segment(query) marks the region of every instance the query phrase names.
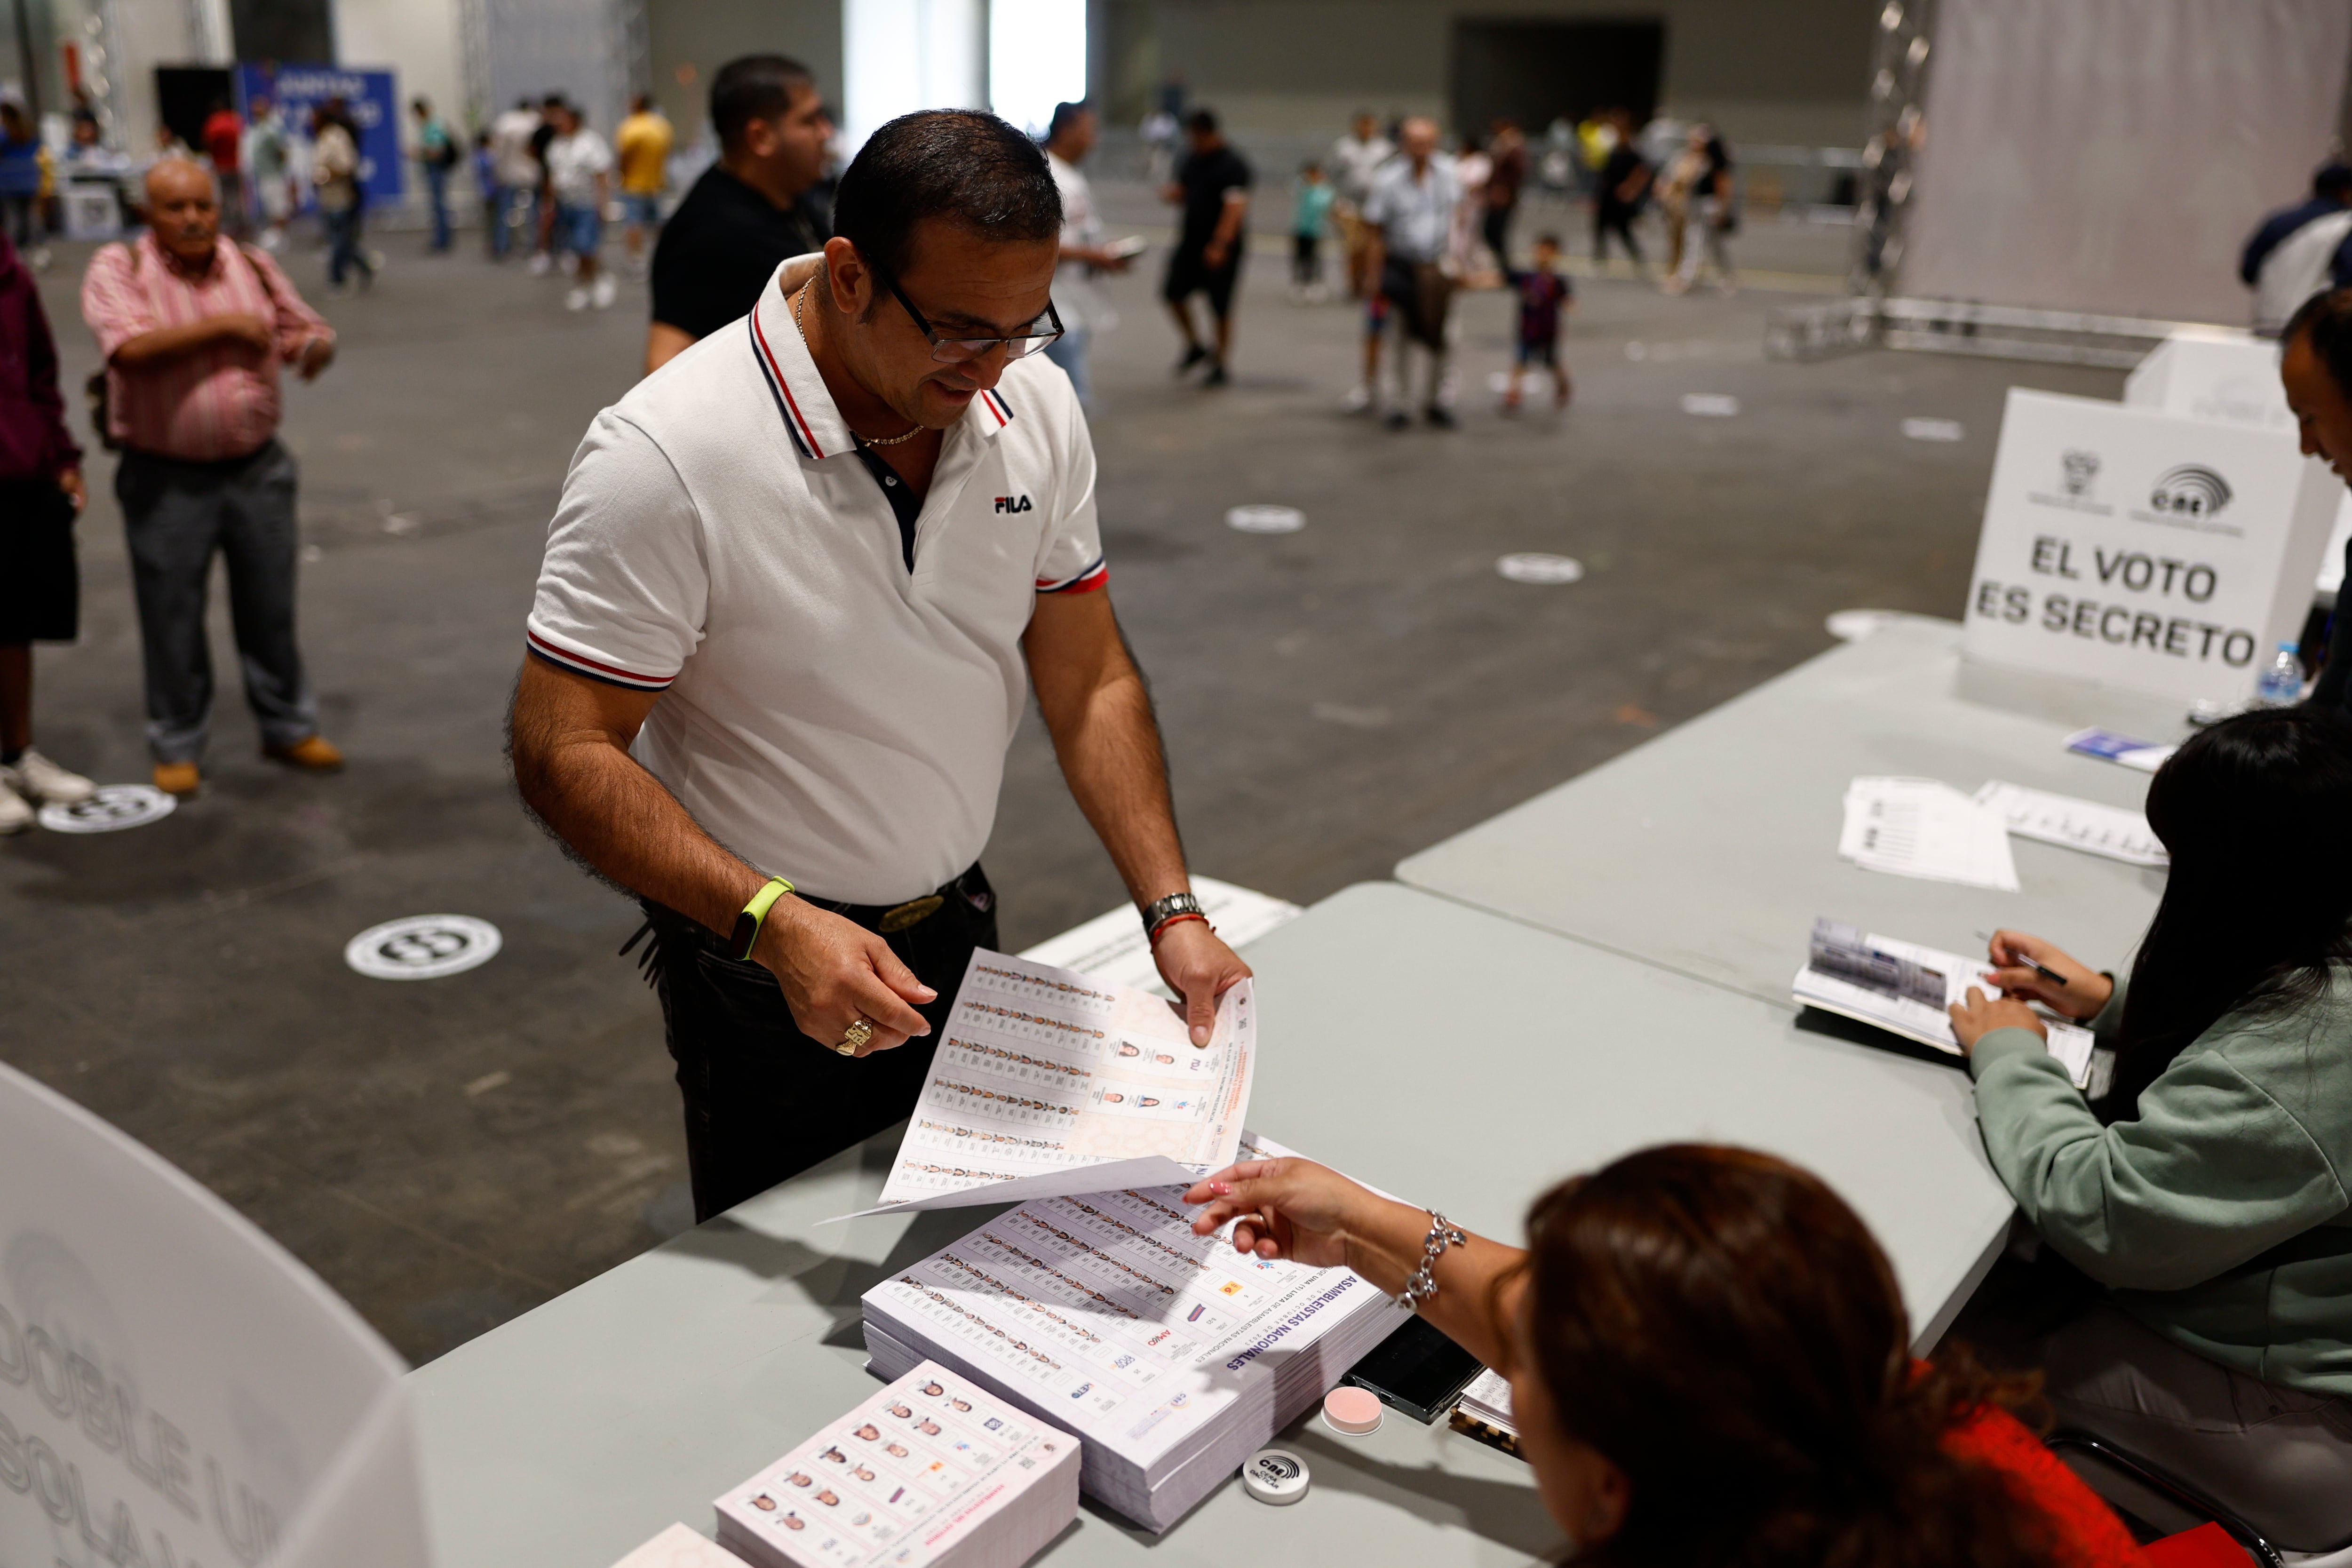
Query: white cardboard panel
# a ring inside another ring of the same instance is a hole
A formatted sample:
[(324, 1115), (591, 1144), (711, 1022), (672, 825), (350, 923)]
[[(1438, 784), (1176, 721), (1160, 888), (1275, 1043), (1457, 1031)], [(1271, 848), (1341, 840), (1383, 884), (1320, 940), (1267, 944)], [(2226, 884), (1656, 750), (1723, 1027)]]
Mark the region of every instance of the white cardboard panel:
[(275, 1568), (424, 1568), (429, 1563), (401, 1362), (388, 1347), (311, 1273), (212, 1194), (112, 1127), (15, 1070), (0, 1065), (0, 1568), (253, 1567), (266, 1558)]
[(2243, 333), (2211, 329), (2177, 331), (2156, 348), (2126, 380), (2123, 403), (2182, 416), (2293, 433), (2296, 424), (2286, 402), (2279, 374), (2280, 348), (2275, 342)]
[(1963, 651), (1969, 659), (2178, 699), (2235, 705), (2251, 699), (2259, 671), (2279, 643), (2298, 636), (2343, 487), (2322, 465), (2300, 458), (2294, 434), (2168, 416), (2139, 407), (2012, 388), (2008, 397), (1964, 624)]

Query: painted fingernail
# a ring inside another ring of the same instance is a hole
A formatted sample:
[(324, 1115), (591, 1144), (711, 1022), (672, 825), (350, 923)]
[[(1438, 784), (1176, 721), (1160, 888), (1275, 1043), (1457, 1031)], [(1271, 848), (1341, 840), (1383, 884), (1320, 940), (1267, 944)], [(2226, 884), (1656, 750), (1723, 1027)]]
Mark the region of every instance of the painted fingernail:
[(1213, 1193), (1220, 1196), (1230, 1196), (1234, 1190), (1229, 1184), (1219, 1182), (1213, 1182), (1209, 1184)]

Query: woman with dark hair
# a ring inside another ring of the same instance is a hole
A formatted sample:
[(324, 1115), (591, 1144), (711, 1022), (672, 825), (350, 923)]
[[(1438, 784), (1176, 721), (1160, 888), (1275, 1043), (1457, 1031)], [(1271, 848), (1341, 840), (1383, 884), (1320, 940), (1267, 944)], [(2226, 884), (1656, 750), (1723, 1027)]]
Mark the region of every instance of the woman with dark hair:
[(1411, 1293), (1425, 1319), (1510, 1379), (1513, 1417), (1545, 1506), (1580, 1561), (1632, 1565), (1892, 1568), (2000, 1568), (2012, 1564), (2138, 1564), (2146, 1561), (2121, 1522), (2009, 1413), (2031, 1386), (1996, 1380), (1957, 1350), (1919, 1363), (1891, 1266), (1857, 1215), (1817, 1178), (1769, 1154), (1684, 1144), (1643, 1151), (1552, 1189), (1529, 1209), (1526, 1251), (1456, 1231), (1433, 1213), (1383, 1197), (1304, 1159), (1248, 1162), (1218, 1173), (1187, 1193), (1202, 1235), (1234, 1218), (1234, 1245), (1258, 1257), (1352, 1268), (1386, 1291)]
[[(2352, 1544), (2352, 724), (2334, 711), (2307, 708), (2251, 711), (2216, 724), (2184, 743), (2150, 783), (2146, 815), (2171, 857), (2170, 879), (2126, 984), (2088, 967), (2039, 937), (2001, 930), (1990, 941), (2000, 999), (1975, 991), (1952, 1010), (1956, 1035), (1969, 1055), (1984, 1141), (1996, 1170), (2049, 1247), (2109, 1293), (2037, 1349), (2061, 1423), (2087, 1429), (2190, 1483), (2285, 1548), (2315, 1552)], [(2116, 1057), (2114, 1089), (2094, 1109), (2047, 1054), (2042, 1026), (2026, 999), (2089, 1023)]]

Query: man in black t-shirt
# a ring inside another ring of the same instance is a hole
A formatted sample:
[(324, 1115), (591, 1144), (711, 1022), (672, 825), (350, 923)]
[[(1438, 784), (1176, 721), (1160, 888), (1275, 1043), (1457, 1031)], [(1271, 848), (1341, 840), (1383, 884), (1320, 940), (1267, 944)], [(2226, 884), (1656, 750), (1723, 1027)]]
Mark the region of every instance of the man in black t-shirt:
[(1597, 268), (1605, 268), (1607, 235), (1617, 234), (1638, 275), (1646, 276), (1643, 254), (1630, 226), (1650, 195), (1654, 172), (1634, 145), (1636, 132), (1629, 112), (1613, 109), (1605, 114), (1615, 133), (1614, 142), (1598, 174), (1594, 211), (1593, 260)]
[(748, 314), (781, 261), (821, 248), (830, 233), (829, 209), (812, 198), (823, 175), (833, 128), (808, 68), (786, 57), (767, 55), (740, 58), (723, 67), (713, 79), (709, 112), (722, 149), (718, 162), (702, 174), (662, 229), (651, 267), (652, 310), (646, 354), (647, 374), (698, 340)]
[[(1179, 240), (1169, 262), (1163, 295), (1184, 339), (1187, 351), (1176, 368), (1180, 375), (1205, 361), (1212, 366), (1203, 384), (1225, 385), (1230, 350), (1232, 298), (1246, 247), (1244, 228), (1253, 175), (1247, 163), (1224, 142), (1213, 114), (1202, 109), (1191, 115), (1187, 123), (1191, 150), (1162, 197), (1183, 207)], [(1188, 304), (1194, 293), (1206, 293), (1215, 318), (1213, 354), (1200, 340)]]

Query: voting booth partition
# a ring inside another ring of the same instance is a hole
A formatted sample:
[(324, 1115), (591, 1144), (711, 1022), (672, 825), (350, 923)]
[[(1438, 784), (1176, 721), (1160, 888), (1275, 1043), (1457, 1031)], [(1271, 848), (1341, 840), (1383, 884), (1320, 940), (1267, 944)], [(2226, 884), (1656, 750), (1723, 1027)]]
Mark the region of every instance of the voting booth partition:
[(2246, 705), (2279, 643), (2298, 640), (2344, 486), (2319, 463), (2301, 458), (2294, 432), (2184, 416), (2144, 407), (2012, 388), (2008, 396), (1964, 623), (1963, 652), (1969, 660), (2227, 709)]
[[(2280, 344), (2250, 333), (2212, 329), (2185, 329), (2168, 337), (2126, 379), (2123, 402), (2175, 415), (2294, 434), (2298, 427), (2279, 378)], [(2346, 544), (2352, 540), (2352, 492), (2339, 500), (2331, 537), (2322, 554), (2315, 583), (2320, 599), (2331, 607), (2344, 574)]]
[(430, 1562), (402, 1364), (393, 1352), (310, 1272), (209, 1192), (115, 1129), (25, 1076), (0, 1065), (0, 1568), (424, 1568)]

